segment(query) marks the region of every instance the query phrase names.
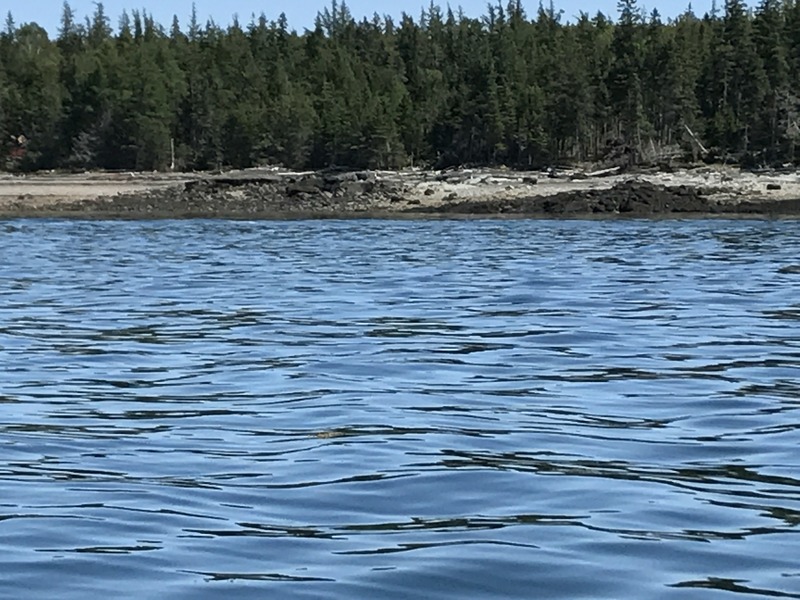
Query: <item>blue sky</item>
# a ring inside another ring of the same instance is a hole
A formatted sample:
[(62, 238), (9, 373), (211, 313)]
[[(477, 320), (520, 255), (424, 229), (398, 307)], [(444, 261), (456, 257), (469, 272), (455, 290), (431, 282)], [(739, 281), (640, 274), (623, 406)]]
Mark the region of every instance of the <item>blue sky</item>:
[[(281, 12), (286, 12), (290, 27), (301, 31), (305, 27), (310, 27), (317, 12), (329, 4), (329, 0), (295, 0), (291, 2), (279, 2), (267, 0), (234, 0), (230, 1), (208, 0), (194, 0), (199, 20), (203, 24), (210, 16), (220, 25), (225, 26), (229, 24), (233, 15), (238, 14), (240, 21), (245, 25), (253, 14), (258, 15), (263, 12), (269, 19), (276, 19)], [(183, 27), (188, 22), (193, 0), (106, 0), (103, 4), (115, 29), (123, 9), (144, 9), (154, 16), (155, 20), (167, 27), (171, 24), (173, 14), (177, 15)], [(53, 35), (57, 31), (63, 4), (63, 0), (24, 0), (12, 2), (0, 2), (3, 15), (10, 9), (17, 24), (35, 22), (43, 26)], [(372, 16), (374, 12), (399, 17), (403, 11), (417, 17), (422, 7), (428, 5), (428, 0), (348, 0), (348, 6), (355, 17)], [(563, 10), (565, 18), (571, 18), (582, 11), (593, 14), (599, 10), (616, 18), (616, 0), (554, 0), (556, 10)], [(689, 1), (661, 0), (640, 0), (640, 4), (650, 10), (655, 7), (666, 17), (674, 16), (683, 11)], [(452, 3), (454, 10), (460, 5), (468, 16), (485, 15), (487, 2), (483, 0), (460, 0)], [(94, 12), (94, 2), (90, 0), (70, 0), (70, 4), (81, 20)], [(696, 0), (693, 4), (695, 12), (701, 14), (709, 9), (711, 0)], [(524, 0), (523, 4), (529, 15), (534, 15), (539, 5), (538, 0)], [(447, 2), (436, 2), (443, 7)]]

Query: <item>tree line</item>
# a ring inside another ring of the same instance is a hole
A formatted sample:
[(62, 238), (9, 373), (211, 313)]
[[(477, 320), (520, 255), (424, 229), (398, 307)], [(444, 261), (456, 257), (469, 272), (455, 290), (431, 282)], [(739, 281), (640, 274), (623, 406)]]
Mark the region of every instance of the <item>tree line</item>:
[(194, 11), (184, 28), (176, 17), (167, 29), (144, 11), (124, 12), (113, 29), (101, 3), (82, 23), (66, 2), (55, 39), (34, 22), (17, 26), (10, 13), (0, 39), (0, 169), (202, 169), (277, 164), (295, 168), (338, 166), (377, 168), (490, 164), (533, 169), (563, 161), (599, 161), (617, 154), (635, 162), (683, 153), (762, 164), (795, 162), (800, 108), (800, 0), (763, 0), (751, 10), (740, 0), (728, 0), (700, 18), (689, 8), (675, 19), (663, 20), (657, 11), (645, 15), (634, 0), (620, 0), (616, 19), (583, 13), (568, 22), (551, 4), (528, 16), (518, 0), (489, 6), (479, 19), (432, 4), (417, 17), (354, 19), (345, 3), (334, 0), (302, 34), (289, 28), (284, 15), (272, 22), (263, 16), (221, 27), (212, 21), (200, 24)]

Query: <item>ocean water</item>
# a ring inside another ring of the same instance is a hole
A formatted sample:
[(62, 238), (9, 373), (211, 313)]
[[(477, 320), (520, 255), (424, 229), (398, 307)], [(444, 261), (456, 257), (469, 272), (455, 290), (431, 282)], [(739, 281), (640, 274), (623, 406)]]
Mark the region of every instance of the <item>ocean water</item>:
[(514, 598), (800, 598), (800, 222), (699, 220), (685, 221), (133, 221), (7, 220), (0, 227), (0, 598)]

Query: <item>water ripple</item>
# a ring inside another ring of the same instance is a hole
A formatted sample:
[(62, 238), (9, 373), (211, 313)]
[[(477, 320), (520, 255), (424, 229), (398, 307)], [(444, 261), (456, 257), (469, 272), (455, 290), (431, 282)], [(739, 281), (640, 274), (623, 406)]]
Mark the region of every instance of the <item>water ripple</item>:
[(200, 598), (231, 594), (238, 598), (288, 597), (475, 598), (546, 596), (552, 598), (651, 598), (745, 596), (800, 597), (797, 561), (800, 521), (800, 283), (797, 259), (800, 230), (790, 221), (587, 222), (485, 221), (377, 222), (101, 222), (20, 220), (7, 223), (0, 233), (0, 547), (6, 559), (0, 586), (10, 597), (47, 597), (58, 580), (60, 598), (104, 597), (128, 588), (141, 597)]

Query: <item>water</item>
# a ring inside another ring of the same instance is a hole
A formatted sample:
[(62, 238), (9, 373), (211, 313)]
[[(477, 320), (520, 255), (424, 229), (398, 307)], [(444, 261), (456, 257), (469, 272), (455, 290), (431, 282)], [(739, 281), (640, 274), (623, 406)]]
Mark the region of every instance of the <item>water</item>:
[(0, 597), (77, 599), (109, 597), (166, 598), (685, 598), (800, 597), (800, 223), (787, 221), (458, 221), (236, 222), (214, 221), (102, 222), (16, 220), (0, 226)]

